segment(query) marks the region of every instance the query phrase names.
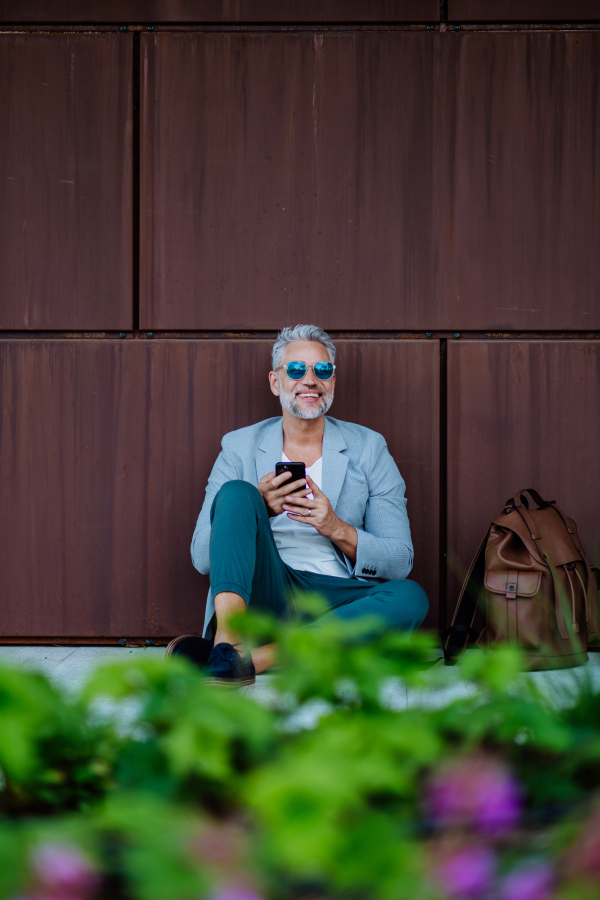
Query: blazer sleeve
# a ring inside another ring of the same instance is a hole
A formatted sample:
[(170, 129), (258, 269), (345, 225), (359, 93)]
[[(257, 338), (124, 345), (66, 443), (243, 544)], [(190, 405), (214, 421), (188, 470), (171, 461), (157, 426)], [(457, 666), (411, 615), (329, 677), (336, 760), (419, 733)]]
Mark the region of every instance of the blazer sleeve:
[(210, 474), (203, 505), (200, 512), (193, 535), (191, 547), (192, 562), (196, 569), (203, 574), (209, 574), (210, 570), (209, 551), (211, 527), (210, 516), (213, 501), (221, 486), (228, 481), (241, 479), (242, 475), (237, 471), (233, 457), (226, 447), (226, 442), (224, 438), (222, 445), (222, 449), (216, 461)]
[(396, 464), (388, 450), (384, 437), (378, 435), (373, 447), (372, 459), (368, 479), (369, 493), (364, 520), (364, 528), (357, 528), (358, 539), (356, 559), (352, 573), (359, 578), (373, 578), (377, 580), (391, 580), (407, 578), (413, 565), (413, 548), (409, 522), (406, 509), (405, 484)]

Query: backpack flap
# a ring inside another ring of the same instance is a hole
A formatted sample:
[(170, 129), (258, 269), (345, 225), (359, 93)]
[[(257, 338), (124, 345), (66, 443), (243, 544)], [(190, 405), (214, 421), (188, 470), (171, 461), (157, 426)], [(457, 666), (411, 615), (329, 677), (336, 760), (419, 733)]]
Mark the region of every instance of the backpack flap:
[(506, 571), (488, 570), (485, 574), (485, 586), (488, 591), (505, 595), (507, 599), (514, 599), (518, 597), (533, 597), (538, 593), (541, 583), (542, 573), (538, 571)]

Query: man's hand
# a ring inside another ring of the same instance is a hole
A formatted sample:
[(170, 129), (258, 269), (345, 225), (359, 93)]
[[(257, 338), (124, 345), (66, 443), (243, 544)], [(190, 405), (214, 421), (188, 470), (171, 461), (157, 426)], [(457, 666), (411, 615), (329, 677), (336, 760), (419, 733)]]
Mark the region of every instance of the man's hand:
[(281, 514), (286, 497), (289, 493), (302, 487), (303, 488), (296, 496), (303, 499), (311, 491), (305, 487), (306, 483), (305, 479), (301, 479), (293, 482), (289, 482), (292, 473), (288, 471), (276, 476), (275, 472), (270, 472), (261, 479), (258, 484), (258, 489), (262, 496), (268, 511), (270, 517)]
[(311, 525), (321, 534), (336, 544), (351, 561), (355, 562), (358, 539), (356, 529), (339, 518), (335, 513), (329, 500), (312, 479), (307, 475), (307, 481), (314, 499), (307, 498), (308, 490), (302, 492), (286, 499), (282, 503), (282, 510), (287, 512), (289, 518)]

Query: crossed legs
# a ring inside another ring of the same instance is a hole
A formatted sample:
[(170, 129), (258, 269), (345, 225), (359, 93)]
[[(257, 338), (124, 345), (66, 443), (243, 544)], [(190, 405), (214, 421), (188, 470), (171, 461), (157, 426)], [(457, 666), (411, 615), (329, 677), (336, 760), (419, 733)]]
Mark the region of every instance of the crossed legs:
[[(210, 551), (211, 581), (215, 606), (216, 623), (215, 643), (239, 644), (239, 637), (228, 623), (231, 617), (245, 612), (248, 605), (270, 612), (278, 619), (291, 619), (290, 595), (295, 591), (317, 592), (324, 595), (332, 608), (323, 619), (333, 616), (348, 619), (370, 614), (379, 616), (383, 626), (412, 631), (419, 627), (427, 611), (428, 605), (427, 597), (419, 585), (406, 579), (369, 585), (352, 578), (347, 579), (296, 571), (284, 565), (275, 545), (266, 508), (258, 490), (247, 482), (231, 481), (222, 486), (213, 503)], [(252, 656), (256, 672), (260, 673), (275, 664), (276, 644), (269, 644), (254, 650)]]

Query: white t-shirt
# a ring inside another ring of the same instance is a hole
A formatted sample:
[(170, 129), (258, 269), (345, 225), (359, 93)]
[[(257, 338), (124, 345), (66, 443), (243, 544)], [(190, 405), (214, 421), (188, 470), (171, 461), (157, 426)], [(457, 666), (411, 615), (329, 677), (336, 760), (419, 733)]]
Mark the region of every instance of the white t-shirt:
[[(297, 570), (345, 578), (350, 578), (349, 572), (336, 554), (330, 540), (319, 534), (313, 526), (288, 518), (287, 513), (283, 513), (270, 519), (272, 531), (279, 554), (285, 563), (292, 568)], [(322, 489), (322, 456), (311, 466), (306, 469), (307, 475)], [(283, 452), (282, 462), (291, 462)], [(313, 495), (309, 493), (308, 498), (313, 499)]]

